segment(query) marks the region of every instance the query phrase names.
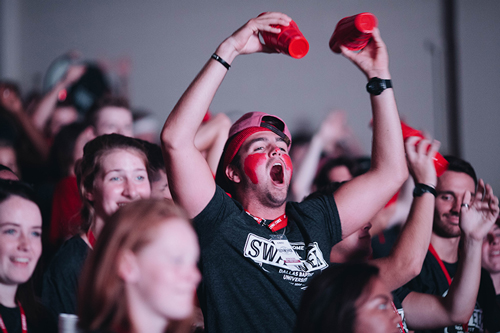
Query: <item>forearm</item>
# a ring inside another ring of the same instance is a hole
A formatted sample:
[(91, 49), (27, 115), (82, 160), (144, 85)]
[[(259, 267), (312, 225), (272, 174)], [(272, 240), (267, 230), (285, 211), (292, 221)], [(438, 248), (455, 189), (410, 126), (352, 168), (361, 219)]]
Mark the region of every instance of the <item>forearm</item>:
[(443, 305), (448, 311), (448, 315), (450, 319), (456, 322), (466, 322), (472, 314), (475, 305), (481, 277), (481, 254), (482, 242), (468, 238), (463, 236), (463, 250), (460, 257), (457, 272), (450, 287), (448, 294), (442, 299)]
[[(171, 146), (190, 144), (194, 146), (194, 140), (199, 127), (214, 97), (228, 70), (218, 62), (210, 58), (201, 71), (187, 89), (178, 102), (167, 119), (161, 135), (163, 145), (167, 148)], [(231, 64), (235, 56), (234, 52), (230, 52), (230, 48), (223, 42), (218, 48), (216, 53), (227, 62)]]
[[(372, 153), (371, 168), (376, 172), (381, 174), (388, 179), (398, 179), (398, 184), (394, 187), (399, 188), (406, 179), (408, 175), (404, 151), (404, 144), (401, 127), (393, 89), (385, 89), (379, 96), (370, 95), (373, 114), (373, 134)], [(390, 76), (388, 74), (383, 76)]]
[(301, 201), (310, 193), (312, 184), (317, 170), (323, 148), (323, 142), (319, 136), (315, 135), (312, 139), (309, 145), (307, 152), (304, 157), (298, 169), (295, 173), (292, 185), (292, 189), (295, 201)]
[(397, 289), (409, 281), (420, 273), (429, 246), (432, 230), (435, 197), (428, 192), (419, 197), (415, 197), (412, 204), (408, 218), (397, 240), (392, 249), (390, 254), (385, 260), (385, 264), (381, 270), (381, 275), (385, 282), (391, 290)]
[(231, 126), (231, 122), (228, 116), (223, 113), (219, 113), (207, 122), (201, 125), (195, 137), (195, 145), (199, 151), (204, 152), (206, 160), (214, 174), (215, 174), (226, 141), (228, 137), (228, 133)]
[(58, 98), (59, 91), (65, 88), (65, 83), (59, 82), (54, 86), (52, 90), (47, 93), (38, 104), (31, 117), (33, 124), (39, 131), (43, 131), (44, 128), (48, 120), (52, 115), (56, 106)]
[(33, 124), (29, 116), (22, 111), (21, 111), (15, 115), (31, 145), (39, 155), (45, 162), (48, 158), (50, 148), (48, 144), (44, 138), (42, 134)]

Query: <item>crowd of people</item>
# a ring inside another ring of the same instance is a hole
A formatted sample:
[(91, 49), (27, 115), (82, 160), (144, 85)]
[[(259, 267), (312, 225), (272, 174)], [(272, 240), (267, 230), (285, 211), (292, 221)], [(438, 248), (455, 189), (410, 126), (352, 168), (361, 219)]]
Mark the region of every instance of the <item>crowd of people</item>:
[(248, 21), (221, 43), (173, 108), (156, 140), (147, 140), (134, 133), (134, 116), (127, 99), (105, 92), (84, 112), (61, 93), (79, 82), (87, 70), (83, 65), (70, 65), (64, 74), (45, 94), (23, 103), (19, 89), (11, 82), (0, 81), (0, 328), (5, 332), (56, 332), (62, 315), (77, 315), (77, 328), (83, 332), (412, 332), (500, 332), (500, 236), (499, 201), (490, 185), (478, 178), (471, 164), (455, 156), (446, 156), (447, 170), (439, 176), (433, 163), (441, 144), (429, 138), (411, 137), (404, 141), (392, 83), (387, 48), (376, 28), (368, 45), (358, 53), (341, 46), (342, 55), (365, 74), (372, 111), (372, 150), (370, 156), (363, 156), (342, 111), (334, 111), (326, 118), (318, 132), (303, 140), (293, 139), (284, 119), (264, 112), (247, 112), (232, 125), (225, 113), (211, 114), (209, 107), (237, 55), (278, 52), (261, 41), (259, 33), (277, 33), (291, 22), (290, 16), (270, 11)]

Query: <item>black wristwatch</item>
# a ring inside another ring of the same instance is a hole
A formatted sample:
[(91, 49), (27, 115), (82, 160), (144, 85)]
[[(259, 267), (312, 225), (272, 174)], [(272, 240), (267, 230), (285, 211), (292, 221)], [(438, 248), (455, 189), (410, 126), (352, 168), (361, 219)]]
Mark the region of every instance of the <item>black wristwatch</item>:
[(436, 189), (431, 186), (425, 184), (419, 183), (418, 182), (415, 186), (413, 193), (413, 197), (419, 197), (423, 195), (424, 193), (428, 192), (432, 194), (436, 197), (437, 195)]
[(391, 80), (387, 79), (381, 79), (377, 77), (372, 77), (369, 81), (366, 86), (367, 91), (371, 94), (374, 95), (380, 95), (385, 89), (392, 88), (392, 84)]

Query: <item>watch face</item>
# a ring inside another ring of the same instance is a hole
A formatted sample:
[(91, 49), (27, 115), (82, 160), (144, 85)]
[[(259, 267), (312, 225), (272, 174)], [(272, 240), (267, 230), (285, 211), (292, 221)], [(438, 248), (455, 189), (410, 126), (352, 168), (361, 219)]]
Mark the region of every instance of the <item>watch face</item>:
[(378, 78), (373, 78), (368, 82), (367, 87), (367, 91), (372, 94), (375, 95), (380, 95), (385, 88), (385, 87), (382, 80)]

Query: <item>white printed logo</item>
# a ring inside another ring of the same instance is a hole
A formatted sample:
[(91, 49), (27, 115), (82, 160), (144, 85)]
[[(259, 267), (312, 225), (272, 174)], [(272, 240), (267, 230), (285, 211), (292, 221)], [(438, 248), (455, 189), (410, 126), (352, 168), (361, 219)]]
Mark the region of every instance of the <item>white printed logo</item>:
[[(328, 263), (324, 260), (323, 255), (317, 243), (311, 243), (306, 248), (306, 258), (304, 259), (299, 256), (296, 251), (296, 254), (299, 261), (297, 262), (286, 260), (281, 255), (282, 251), (280, 251), (272, 240), (266, 239), (250, 233), (247, 238), (244, 249), (244, 256), (250, 258), (255, 262), (259, 264), (267, 264), (281, 268), (292, 272), (288, 272), (295, 277), (298, 274), (291, 274), (293, 272), (301, 272), (305, 273), (304, 276), (308, 276), (311, 271), (322, 270), (328, 267)], [(290, 243), (291, 247), (295, 250), (299, 249), (304, 250), (304, 243)], [(285, 274), (285, 271), (280, 270), (280, 273)]]

